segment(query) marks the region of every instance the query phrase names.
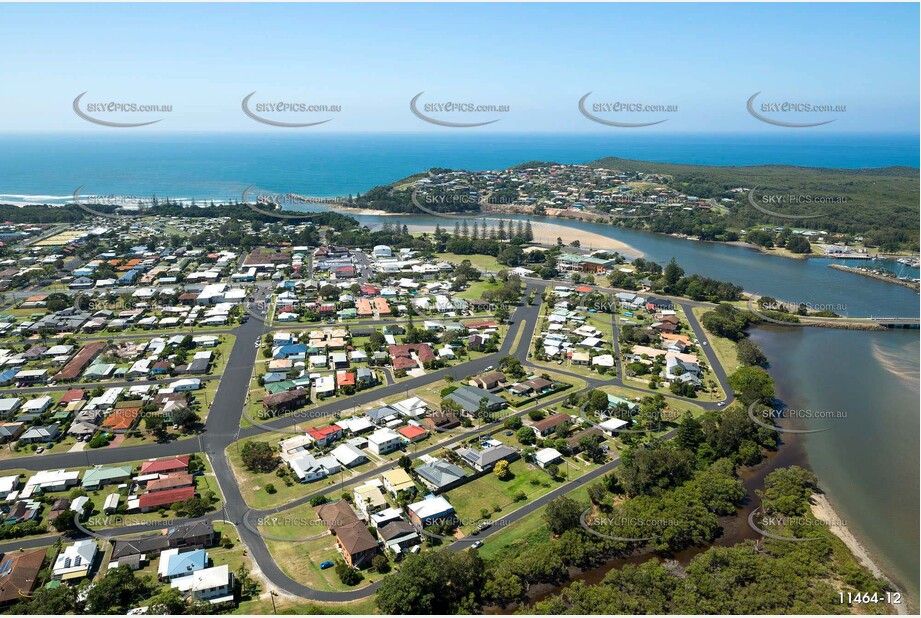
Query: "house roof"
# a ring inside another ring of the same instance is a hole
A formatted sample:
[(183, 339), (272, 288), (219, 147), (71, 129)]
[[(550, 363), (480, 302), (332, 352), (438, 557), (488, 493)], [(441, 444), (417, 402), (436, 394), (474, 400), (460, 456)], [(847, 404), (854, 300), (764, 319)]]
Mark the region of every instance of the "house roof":
[(557, 426), (571, 421), (572, 417), (567, 414), (554, 414), (554, 415), (533, 423), (534, 428), (542, 432), (553, 428)]
[(178, 470), (187, 470), (191, 459), (188, 455), (183, 455), (177, 457), (152, 461), (148, 461), (141, 464), (140, 473), (141, 475), (157, 473), (163, 473)]
[(377, 541), (371, 534), (364, 523), (359, 521), (355, 521), (336, 528), (335, 532), (340, 544), (345, 551), (352, 555), (363, 552), (374, 550), (377, 548)]
[(195, 487), (185, 487), (152, 493), (145, 493), (139, 497), (139, 506), (142, 508), (153, 508), (183, 501), (190, 498), (194, 497), (195, 491)]
[(38, 581), (38, 574), (45, 558), (46, 552), (44, 548), (23, 552), (13, 552), (5, 553), (0, 560), (0, 603), (4, 603), (19, 600), (33, 591)]

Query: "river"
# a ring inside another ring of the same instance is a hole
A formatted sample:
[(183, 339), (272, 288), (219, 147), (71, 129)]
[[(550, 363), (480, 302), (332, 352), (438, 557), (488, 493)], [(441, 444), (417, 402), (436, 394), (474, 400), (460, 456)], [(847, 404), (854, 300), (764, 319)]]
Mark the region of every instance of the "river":
[[(764, 473), (775, 466), (796, 464), (811, 466), (839, 515), (887, 574), (917, 607), (919, 596), (919, 421), (919, 330), (860, 331), (779, 326), (755, 328), (751, 338), (763, 347), (778, 385), (778, 395), (787, 407), (844, 413), (844, 419), (805, 421), (816, 425), (831, 424), (833, 429), (795, 440), (788, 434), (780, 452), (745, 479), (749, 492), (761, 485)], [(839, 313), (852, 316), (919, 316), (919, 294), (909, 288), (828, 268), (829, 263), (849, 263), (845, 260), (812, 259), (799, 260), (767, 255), (742, 246), (700, 242), (586, 222), (553, 219), (554, 223), (600, 234), (630, 246), (634, 254), (663, 263), (674, 257), (686, 271), (735, 282), (747, 290), (789, 301), (838, 306)], [(431, 228), (436, 222), (451, 230), (454, 222), (427, 216), (401, 216), (396, 220), (411, 227)], [(750, 534), (740, 516), (718, 544), (733, 544)], [(592, 583), (602, 580), (604, 573), (624, 563), (615, 561), (577, 577)], [(375, 228), (394, 218), (359, 215), (363, 223)], [(677, 558), (688, 560), (697, 552), (688, 552)], [(538, 590), (537, 599), (553, 591)]]

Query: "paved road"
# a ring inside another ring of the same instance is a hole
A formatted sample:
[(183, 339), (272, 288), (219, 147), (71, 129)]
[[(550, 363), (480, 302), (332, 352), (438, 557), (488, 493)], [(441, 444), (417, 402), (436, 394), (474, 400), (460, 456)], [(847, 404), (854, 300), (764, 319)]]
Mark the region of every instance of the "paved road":
[[(253, 343), (271, 329), (258, 320), (250, 320), (233, 331), (236, 339), (211, 409), (207, 419), (204, 433), (200, 437), (170, 443), (108, 449), (93, 452), (93, 464), (110, 464), (203, 451), (208, 456), (223, 497), (224, 510), (205, 517), (210, 520), (222, 519), (233, 522), (259, 568), (275, 589), (303, 598), (321, 601), (350, 601), (370, 596), (381, 582), (356, 591), (332, 592), (314, 590), (291, 579), (283, 572), (269, 552), (264, 539), (244, 521), (305, 503), (314, 495), (335, 491), (335, 486), (328, 486), (275, 509), (255, 511), (247, 507), (225, 454), (225, 449), (238, 439), (258, 435), (268, 430), (282, 430), (303, 422), (303, 416), (275, 419), (259, 427), (239, 428), (257, 352)], [(527, 280), (523, 298), (535, 290), (537, 299), (534, 305), (521, 304), (513, 313), (509, 329), (498, 352), (456, 367), (430, 372), (423, 376), (388, 385), (341, 400), (336, 400), (310, 411), (310, 416), (316, 418), (331, 416), (343, 410), (416, 389), (462, 371), (466, 375), (481, 373), (504, 356), (512, 354), (524, 364), (539, 370), (546, 370), (528, 362), (527, 356), (540, 313), (540, 294), (547, 281)], [(2, 461), (0, 469), (24, 468), (32, 470), (89, 465), (89, 452), (42, 455)], [(534, 512), (551, 500), (614, 469), (620, 462), (615, 460), (563, 485), (501, 519), (508, 524)], [(410, 456), (416, 457), (445, 447), (478, 432), (498, 428), (498, 422), (457, 435), (450, 440), (427, 448)], [(0, 548), (41, 546), (52, 543), (55, 537), (43, 537), (0, 544)], [(390, 463), (347, 480), (352, 484), (377, 475), (396, 464)], [(592, 387), (605, 384), (623, 384), (617, 376), (595, 379), (578, 376)], [(688, 312), (692, 327), (700, 340), (705, 340), (695, 318)], [(119, 529), (119, 533), (133, 534), (138, 527)], [(500, 527), (496, 526), (480, 534), (483, 539)], [(470, 543), (452, 543), (452, 549), (459, 550)], [(705, 351), (714, 369), (720, 366), (711, 359), (712, 351)], [(560, 396), (541, 403), (547, 405), (564, 398)], [(720, 370), (716, 375), (722, 383), (725, 377)], [(512, 349), (520, 330), (520, 344)], [(515, 415), (523, 415), (527, 410), (520, 410)], [(384, 320), (372, 323), (388, 323)]]

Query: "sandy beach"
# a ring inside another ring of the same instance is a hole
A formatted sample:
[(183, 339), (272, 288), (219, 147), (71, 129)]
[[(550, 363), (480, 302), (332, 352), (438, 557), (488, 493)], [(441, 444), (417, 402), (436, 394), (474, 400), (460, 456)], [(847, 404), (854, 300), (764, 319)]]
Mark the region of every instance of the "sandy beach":
[[(832, 525), (828, 529), (844, 543), (860, 564), (878, 577), (890, 580), (873, 560), (868, 552), (845, 525)], [(811, 508), (813, 514), (818, 520), (828, 522), (839, 522), (843, 521), (836, 512), (824, 494), (815, 493), (811, 496), (812, 501)], [(903, 600), (902, 604), (892, 605), (899, 615), (908, 615), (907, 603)]]
[[(532, 221), (532, 227), (535, 242), (549, 245), (556, 244), (558, 236), (567, 245), (574, 241), (578, 240), (582, 248), (601, 249), (618, 252), (631, 259), (643, 256), (642, 252), (621, 241), (592, 232), (557, 224), (541, 221)], [(436, 224), (408, 225), (411, 232), (433, 232)], [(441, 227), (449, 231), (453, 231), (454, 221), (446, 219)], [(490, 227), (497, 225), (497, 219), (487, 219), (490, 223)]]

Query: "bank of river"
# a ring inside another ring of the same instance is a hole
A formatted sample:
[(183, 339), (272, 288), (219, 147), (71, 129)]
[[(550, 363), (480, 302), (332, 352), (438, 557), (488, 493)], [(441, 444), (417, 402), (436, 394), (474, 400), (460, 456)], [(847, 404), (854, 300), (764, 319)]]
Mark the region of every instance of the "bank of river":
[[(748, 292), (771, 296), (789, 303), (840, 307), (839, 314), (854, 317), (891, 316), (918, 316), (918, 292), (873, 279), (856, 277), (852, 274), (828, 268), (828, 264), (840, 261), (828, 259), (788, 260), (762, 254), (756, 250), (736, 245), (695, 241), (614, 226), (571, 220), (530, 218), (532, 222), (551, 225), (556, 230), (542, 235), (553, 240), (558, 236), (564, 236), (569, 228), (609, 239), (609, 244), (619, 243), (623, 248), (622, 252), (627, 258), (642, 257), (664, 264), (674, 257), (687, 273), (696, 273), (741, 285)], [(425, 231), (434, 229), (436, 224), (453, 231), (454, 220), (424, 215), (407, 215), (396, 219), (411, 230)], [(386, 222), (392, 222), (393, 218), (362, 215), (353, 215), (363, 224), (377, 230)], [(515, 221), (527, 218), (523, 216), (490, 214), (489, 219), (502, 218)]]
[[(919, 434), (919, 330), (865, 331), (775, 326), (757, 328), (751, 336), (767, 353), (780, 398), (789, 406), (825, 410), (844, 410), (848, 415), (834, 429), (785, 445), (763, 468), (799, 463), (813, 468), (832, 506), (886, 574), (898, 585), (914, 608), (918, 606)], [(919, 295), (914, 290), (828, 268), (831, 259), (784, 260), (739, 246), (692, 241), (617, 227), (567, 220), (552, 220), (554, 226), (575, 228), (610, 238), (631, 247), (626, 256), (642, 255), (663, 264), (674, 257), (687, 273), (697, 273), (742, 285), (746, 290), (790, 302), (838, 306), (840, 315), (857, 316), (919, 316)], [(426, 216), (401, 217), (401, 223), (453, 229), (453, 221)], [(743, 530), (728, 529), (718, 542), (731, 544), (749, 534), (744, 518), (737, 519)], [(607, 571), (619, 565), (616, 561), (579, 576), (587, 581), (599, 581)], [(384, 219), (359, 216), (363, 224), (378, 228)], [(548, 591), (536, 590), (537, 598)]]
[[(711, 545), (722, 547), (733, 546), (745, 540), (756, 540), (763, 538), (747, 524), (748, 515), (761, 504), (754, 491), (763, 488), (764, 478), (772, 471), (780, 467), (796, 465), (806, 466), (806, 457), (800, 440), (794, 433), (789, 436), (783, 436), (784, 440), (779, 449), (769, 453), (765, 460), (757, 466), (744, 469), (740, 475), (748, 496), (745, 503), (739, 508), (734, 516), (720, 518), (720, 523), (723, 528), (722, 535)], [(601, 583), (607, 573), (613, 569), (620, 568), (628, 564), (640, 564), (654, 557), (650, 554), (640, 554), (626, 558), (612, 559), (597, 567), (585, 571), (571, 570), (571, 580), (560, 586), (546, 585), (533, 586), (529, 592), (527, 604), (531, 605), (563, 591), (571, 586), (573, 582), (580, 581), (592, 585)], [(683, 566), (687, 566), (694, 557), (704, 552), (709, 547), (698, 547), (686, 550), (670, 556), (659, 556), (660, 560), (670, 559), (676, 561)], [(486, 613), (510, 613), (520, 607), (516, 605), (504, 608), (492, 608)]]
[(771, 364), (769, 370), (776, 380), (778, 395), (788, 407), (838, 415), (836, 419), (803, 419), (806, 428), (829, 428), (825, 431), (805, 435), (802, 441), (807, 464), (816, 473), (831, 505), (882, 570), (905, 594), (912, 608), (918, 608), (919, 594), (919, 507), (919, 396), (919, 334), (916, 329), (866, 332), (773, 326), (755, 328), (751, 338), (762, 347)]

